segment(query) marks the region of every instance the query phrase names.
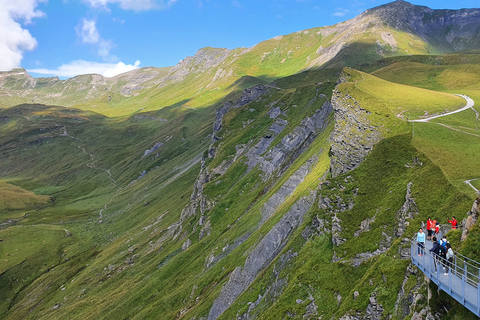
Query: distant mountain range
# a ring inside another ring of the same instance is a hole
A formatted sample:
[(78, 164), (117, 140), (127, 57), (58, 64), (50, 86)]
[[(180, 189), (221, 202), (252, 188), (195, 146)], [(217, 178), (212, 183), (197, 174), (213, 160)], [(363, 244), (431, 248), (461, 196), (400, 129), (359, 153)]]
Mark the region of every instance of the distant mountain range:
[(27, 102), (55, 104), (78, 107), (106, 114), (126, 114), (137, 111), (132, 105), (148, 100), (141, 110), (151, 110), (179, 103), (191, 107), (205, 106), (238, 88), (244, 88), (254, 84), (264, 83), (311, 68), (340, 68), (346, 66), (353, 67), (387, 57), (402, 55), (417, 55), (451, 53), (478, 49), (480, 45), (480, 9), (436, 10), (399, 0), (366, 11), (355, 18), (332, 26), (320, 27), (301, 31), (264, 41), (250, 48), (224, 49), (207, 47), (199, 50), (193, 57), (187, 57), (175, 66), (164, 68), (145, 67), (110, 78), (105, 78), (99, 75), (82, 75), (63, 81), (56, 78), (32, 78), (23, 68), (0, 73), (0, 108)]

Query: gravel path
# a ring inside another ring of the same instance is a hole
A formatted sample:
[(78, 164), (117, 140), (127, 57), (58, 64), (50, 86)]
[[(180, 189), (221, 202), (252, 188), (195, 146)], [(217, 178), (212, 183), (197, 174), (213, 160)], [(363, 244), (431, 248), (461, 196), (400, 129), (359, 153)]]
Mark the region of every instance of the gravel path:
[(478, 112), (473, 108), (474, 104), (474, 101), (468, 96), (457, 94), (456, 95), (461, 97), (465, 99), (467, 102), (466, 106), (457, 110), (443, 114), (430, 117), (422, 119), (412, 120), (407, 120), (410, 122), (427, 122), (430, 120), (441, 117), (446, 116), (464, 111), (471, 108), (476, 114), (478, 120)]

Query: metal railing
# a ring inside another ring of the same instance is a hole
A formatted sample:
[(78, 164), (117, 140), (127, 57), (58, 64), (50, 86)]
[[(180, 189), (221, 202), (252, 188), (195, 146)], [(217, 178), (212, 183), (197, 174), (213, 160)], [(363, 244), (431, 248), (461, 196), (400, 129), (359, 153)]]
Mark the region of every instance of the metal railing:
[(432, 242), (427, 242), (425, 248), (421, 248), (414, 240), (411, 245), (411, 255), (412, 263), (418, 267), (430, 280), (437, 284), (440, 290), (444, 291), (455, 299), (475, 314), (480, 317), (480, 263), (456, 252), (455, 252), (451, 262), (428, 250), (432, 247)]

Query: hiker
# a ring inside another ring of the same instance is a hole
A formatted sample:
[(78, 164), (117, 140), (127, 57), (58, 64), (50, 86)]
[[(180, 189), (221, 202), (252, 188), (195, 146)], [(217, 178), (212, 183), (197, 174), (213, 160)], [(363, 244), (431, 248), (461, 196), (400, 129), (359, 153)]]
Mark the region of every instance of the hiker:
[(448, 275), (449, 269), (452, 265), (454, 254), (453, 250), (451, 247), (450, 243), (447, 243), (446, 246), (447, 250), (446, 257), (446, 271), (444, 274), (444, 275)]
[(437, 271), (437, 261), (439, 256), (438, 256), (440, 248), (439, 248), (440, 246), (439, 242), (437, 240), (436, 236), (433, 236), (432, 240), (433, 244), (433, 246), (429, 251), (433, 253), (433, 255), (435, 271)]
[(427, 227), (426, 225), (427, 233), (427, 240), (431, 240), (431, 238), (433, 231), (432, 232), (433, 228), (433, 222), (430, 217), (428, 217), (427, 222)]
[(438, 237), (439, 236), (440, 228), (439, 222), (436, 222), (435, 225), (435, 237)]
[(418, 233), (417, 234), (417, 243), (416, 241), (417, 247), (417, 252), (419, 256), (423, 256), (423, 252), (425, 244), (425, 232), (424, 234), (422, 228), (420, 228)]
[(452, 226), (452, 230), (457, 229), (457, 224), (458, 224), (454, 215), (452, 218), (452, 220), (448, 220), (447, 218), (447, 220)]
[(439, 247), (439, 254), (440, 260), (443, 266), (443, 268), (445, 268), (446, 260), (447, 247), (446, 246), (448, 242), (446, 238), (446, 236), (443, 236), (441, 240), (439, 242), (440, 246)]

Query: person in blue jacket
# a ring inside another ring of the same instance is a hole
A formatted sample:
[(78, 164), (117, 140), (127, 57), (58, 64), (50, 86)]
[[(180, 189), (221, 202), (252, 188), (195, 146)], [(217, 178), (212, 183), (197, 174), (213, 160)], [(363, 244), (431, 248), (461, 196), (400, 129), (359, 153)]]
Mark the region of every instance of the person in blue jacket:
[(419, 256), (423, 256), (423, 254), (425, 243), (425, 234), (422, 229), (423, 228), (420, 228), (418, 233), (417, 234), (417, 252)]

